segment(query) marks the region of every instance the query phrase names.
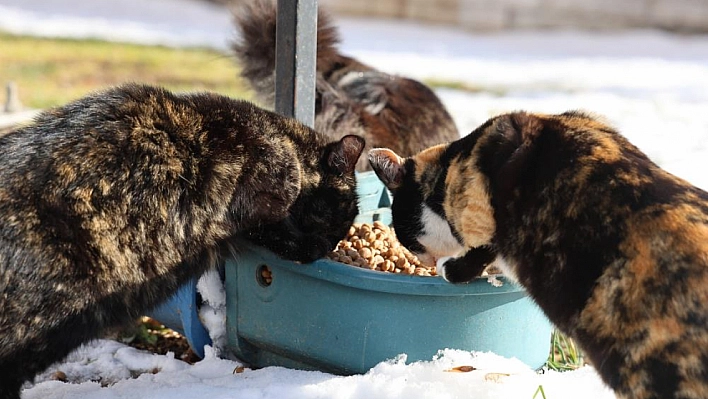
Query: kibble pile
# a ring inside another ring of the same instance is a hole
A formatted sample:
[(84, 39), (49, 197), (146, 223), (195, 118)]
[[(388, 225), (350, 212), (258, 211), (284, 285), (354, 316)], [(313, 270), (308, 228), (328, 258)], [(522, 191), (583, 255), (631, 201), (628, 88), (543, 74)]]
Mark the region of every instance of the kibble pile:
[(342, 263), (378, 271), (410, 275), (427, 276), (436, 276), (436, 269), (434, 265), (425, 265), (413, 254), (400, 244), (393, 231), (384, 223), (377, 221), (372, 224), (365, 223), (361, 224), (354, 224), (350, 229), (346, 238), (340, 241), (335, 250), (328, 254), (328, 258)]

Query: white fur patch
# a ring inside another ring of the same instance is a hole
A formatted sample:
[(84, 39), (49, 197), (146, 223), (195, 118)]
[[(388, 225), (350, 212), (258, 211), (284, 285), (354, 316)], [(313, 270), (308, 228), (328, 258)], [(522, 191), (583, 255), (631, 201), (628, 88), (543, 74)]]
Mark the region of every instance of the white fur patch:
[(361, 79), (364, 77), (364, 73), (359, 71), (352, 71), (354, 72), (349, 72), (340, 78), (340, 79), (337, 83), (337, 85), (341, 86), (345, 86), (349, 85), (353, 83), (357, 80)]
[(447, 261), (454, 258), (454, 257), (450, 256), (446, 256), (438, 259), (437, 258), (436, 265), (436, 274), (443, 277), (446, 281), (449, 281), (446, 276), (445, 271), (445, 266), (444, 266)]
[(492, 264), (494, 266), (501, 270), (503, 275), (511, 281), (518, 282), (518, 278), (515, 271), (515, 267), (508, 262), (503, 257), (498, 255)]
[(453, 234), (447, 221), (431, 210), (426, 204), (422, 206), (421, 220), (423, 227), (423, 234), (417, 238), (419, 243), (425, 248), (427, 252), (435, 258), (439, 258), (445, 256), (453, 256), (459, 254), (464, 248), (458, 241)]
[[(383, 88), (380, 83), (377, 83), (377, 79), (380, 79), (381, 75), (377, 73), (373, 74), (355, 71), (345, 74), (337, 83), (338, 86), (345, 88), (350, 85), (356, 84), (365, 86), (363, 91), (357, 94), (353, 92), (358, 102), (365, 104), (364, 110), (373, 115), (379, 114), (387, 104), (386, 96), (382, 95), (376, 95), (383, 93)], [(363, 83), (356, 81), (363, 81)]]

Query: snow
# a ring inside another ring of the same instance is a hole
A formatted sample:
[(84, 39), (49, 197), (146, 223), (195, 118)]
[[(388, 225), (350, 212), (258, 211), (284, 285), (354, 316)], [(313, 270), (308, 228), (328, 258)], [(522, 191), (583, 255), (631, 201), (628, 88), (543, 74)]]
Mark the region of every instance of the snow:
[(196, 289), (202, 298), (202, 304), (199, 309), (199, 317), (202, 323), (207, 330), (212, 341), (213, 348), (219, 353), (225, 346), (227, 341), (226, 322), (226, 292), (220, 274), (217, 270), (209, 270), (200, 277), (197, 283)]
[[(270, 367), (257, 370), (246, 369), (238, 373), (239, 362), (218, 358), (213, 351), (207, 349), (205, 359), (191, 366), (172, 357), (149, 354), (113, 341), (96, 341), (86, 345), (60, 366), (70, 381), (86, 381), (81, 383), (66, 383), (55, 381), (44, 381), (25, 391), (23, 399), (65, 398), (148, 398), (163, 399), (200, 397), (221, 398), (267, 398), (288, 399), (325, 398), (330, 399), (377, 398), (439, 398), (501, 398), (532, 397), (541, 384), (547, 398), (567, 397), (568, 392), (578, 393), (576, 397), (599, 398), (614, 398), (613, 394), (599, 383), (594, 370), (588, 367), (569, 373), (547, 372), (543, 375), (539, 375), (517, 360), (503, 358), (491, 353), (473, 353), (461, 351), (445, 350), (429, 362), (406, 363), (404, 355), (376, 366), (364, 375), (338, 376), (319, 372), (292, 370), (279, 367)], [(472, 366), (477, 369), (470, 372), (452, 372), (453, 367)], [(56, 371), (54, 367), (38, 379)], [(138, 378), (129, 378), (131, 374), (139, 374)]]
[[(341, 30), (343, 51), (383, 70), (418, 78), (465, 84), (470, 90), (439, 89), (439, 93), (464, 135), (494, 114), (520, 109), (553, 113), (579, 108), (603, 115), (661, 166), (704, 189), (708, 189), (708, 84), (708, 37), (676, 35), (653, 31), (582, 32), (568, 31), (478, 33), (392, 21), (337, 18)], [(344, 376), (274, 367), (233, 373), (241, 363), (217, 356), (224, 341), (224, 293), (214, 274), (201, 279), (198, 288), (207, 301), (200, 314), (217, 344), (207, 350), (205, 359), (191, 366), (169, 355), (161, 356), (136, 350), (114, 341), (97, 340), (75, 351), (68, 359), (43, 373), (23, 391), (23, 398), (160, 398), (189, 397), (233, 398), (461, 398), (532, 398), (541, 384), (547, 397), (613, 398), (590, 366), (571, 372), (538, 374), (515, 359), (502, 358), (494, 354), (444, 350), (435, 359), (410, 364), (404, 356), (379, 364), (364, 375)], [(109, 40), (173, 46), (206, 46), (225, 51), (233, 33), (229, 12), (219, 6), (191, 0), (53, 0), (0, 0), (0, 29), (14, 33), (58, 37), (91, 37)], [(478, 369), (465, 374), (445, 371), (465, 364)], [(71, 384), (50, 380), (57, 370), (61, 370)]]
[(225, 48), (231, 31), (230, 18), (223, 8), (204, 2), (198, 2), (187, 0), (153, 0), (142, 2), (138, 0), (95, 0), (89, 1), (71, 0), (48, 1), (44, 0), (1, 0), (0, 5), (0, 28), (5, 31), (17, 34), (25, 34), (50, 37), (88, 38), (98, 38), (107, 40), (145, 44), (157, 44), (169, 46), (204, 46)]

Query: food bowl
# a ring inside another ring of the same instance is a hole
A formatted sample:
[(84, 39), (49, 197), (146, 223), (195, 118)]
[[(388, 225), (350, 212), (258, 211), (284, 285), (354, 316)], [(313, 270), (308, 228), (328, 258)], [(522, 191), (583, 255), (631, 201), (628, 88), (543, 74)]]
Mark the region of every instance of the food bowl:
[(380, 221), (388, 225), (392, 224), (391, 208), (391, 195), (379, 179), (374, 172), (356, 173), (357, 183), (357, 192), (359, 212), (355, 219), (354, 223), (371, 223), (375, 221)]
[(185, 336), (194, 353), (202, 359), (204, 356), (204, 345), (212, 345), (212, 341), (207, 330), (201, 322), (198, 313), (200, 302), (196, 287), (197, 279), (192, 279), (180, 287), (176, 294), (166, 301), (148, 313), (148, 316), (158, 321), (167, 327)]
[[(372, 271), (325, 259), (305, 265), (283, 260), (267, 250), (245, 242), (239, 246), (239, 257), (226, 261), (227, 327), (228, 345), (237, 357), (255, 367), (277, 366), (320, 370), (340, 374), (364, 373), (378, 363), (405, 353), (408, 361), (431, 360), (439, 350), (448, 348), (472, 351), (490, 351), (506, 357), (515, 357), (534, 368), (544, 366), (550, 350), (551, 324), (522, 288), (501, 277), (496, 277), (503, 285), (496, 286), (483, 277), (462, 285), (453, 285), (438, 277), (413, 276)], [(360, 213), (355, 223), (372, 223), (377, 220), (391, 224), (390, 195), (373, 172), (357, 174)]]
[[(247, 242), (240, 242), (238, 256), (225, 262), (225, 284), (227, 303), (227, 346), (239, 359), (253, 367), (279, 366), (344, 374), (363, 373), (380, 362), (406, 353), (407, 361), (430, 360), (441, 350), (446, 348), (473, 351), (491, 351), (504, 357), (515, 357), (533, 368), (544, 366), (550, 350), (551, 324), (522, 288), (502, 277), (496, 277), (503, 285), (496, 286), (483, 277), (466, 284), (453, 285), (438, 277), (413, 276), (372, 271), (324, 259), (306, 265), (284, 260), (271, 252)], [(203, 345), (211, 342), (198, 319), (196, 289), (193, 283), (161, 307), (164, 318), (171, 314), (171, 325), (155, 317), (169, 327), (185, 334), (196, 353), (203, 354)], [(360, 213), (355, 223), (391, 222), (390, 194), (372, 172), (357, 174)]]
[[(551, 332), (551, 324), (520, 287), (500, 277), (503, 286), (497, 287), (483, 277), (465, 285), (453, 285), (438, 277), (411, 276), (372, 271), (324, 259), (307, 265), (286, 261), (264, 249), (245, 243), (240, 247), (240, 257), (226, 262), (227, 324), (228, 346), (238, 358), (255, 367), (274, 366), (320, 370), (338, 374), (364, 373), (378, 363), (405, 353), (408, 361), (431, 360), (439, 350), (447, 348), (474, 351), (491, 351), (504, 357), (515, 357), (534, 368), (542, 367), (548, 358)], [(264, 270), (270, 273), (271, 279), (263, 279)]]

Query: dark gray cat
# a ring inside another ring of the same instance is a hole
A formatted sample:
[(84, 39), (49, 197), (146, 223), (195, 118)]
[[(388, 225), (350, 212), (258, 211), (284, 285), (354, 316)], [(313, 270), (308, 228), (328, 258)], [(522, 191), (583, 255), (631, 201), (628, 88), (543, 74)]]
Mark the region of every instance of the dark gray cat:
[(343, 238), (357, 213), (354, 168), (365, 144), (363, 139), (349, 135), (334, 143), (301, 124), (245, 102), (211, 94), (176, 95), (156, 87), (127, 85), (92, 95), (40, 115), (32, 124), (0, 137), (0, 398), (19, 398), (21, 385), (86, 341), (97, 337), (107, 328), (129, 322), (172, 295), (180, 285), (209, 268), (232, 240), (241, 233), (288, 259), (306, 263), (321, 257)]

